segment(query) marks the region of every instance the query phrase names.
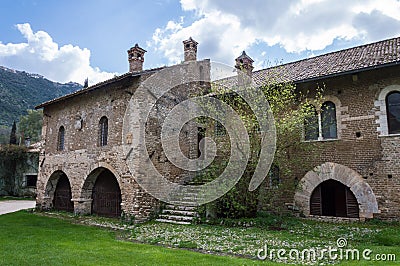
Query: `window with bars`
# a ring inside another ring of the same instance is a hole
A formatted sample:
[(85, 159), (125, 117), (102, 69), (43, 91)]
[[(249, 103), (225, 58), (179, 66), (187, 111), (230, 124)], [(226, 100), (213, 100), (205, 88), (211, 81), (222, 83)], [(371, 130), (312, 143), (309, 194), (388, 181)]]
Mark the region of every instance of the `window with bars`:
[(99, 146), (105, 146), (107, 145), (108, 137), (108, 121), (107, 117), (103, 116), (100, 120), (99, 125)]
[(63, 151), (65, 147), (65, 130), (64, 126), (61, 126), (59, 129), (58, 133), (57, 150), (59, 151)]

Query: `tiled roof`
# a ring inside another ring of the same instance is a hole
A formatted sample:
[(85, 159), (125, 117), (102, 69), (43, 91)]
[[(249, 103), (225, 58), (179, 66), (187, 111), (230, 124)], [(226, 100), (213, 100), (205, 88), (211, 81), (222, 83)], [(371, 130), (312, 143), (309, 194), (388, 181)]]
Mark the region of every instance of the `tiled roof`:
[(290, 63), (253, 72), (253, 78), (257, 85), (261, 85), (265, 84), (269, 81), (278, 82), (299, 82), (327, 77), (335, 75), (360, 71), (369, 69), (382, 67), (394, 64), (400, 64), (400, 37), (389, 39), (373, 43), (326, 54), (298, 61)]
[(155, 72), (164, 68), (165, 67), (158, 67), (160, 68), (156, 68), (133, 73), (129, 72), (121, 75), (96, 84), (92, 86), (88, 87), (60, 97), (43, 103), (35, 107), (35, 109), (39, 109), (46, 106), (72, 97), (90, 92), (98, 89), (104, 86), (123, 79), (130, 76), (134, 77), (136, 76), (140, 76), (144, 74), (147, 74)]
[[(297, 83), (347, 73), (363, 71), (368, 69), (384, 67), (390, 65), (400, 64), (400, 37), (381, 41), (318, 56), (253, 72), (253, 78), (256, 84), (260, 86), (270, 82), (274, 83), (278, 82), (293, 82)], [(143, 74), (155, 72), (163, 68), (152, 69), (134, 73), (127, 73), (61, 97), (41, 104), (35, 107), (36, 109), (82, 94), (98, 89), (106, 85), (130, 76), (139, 76)]]

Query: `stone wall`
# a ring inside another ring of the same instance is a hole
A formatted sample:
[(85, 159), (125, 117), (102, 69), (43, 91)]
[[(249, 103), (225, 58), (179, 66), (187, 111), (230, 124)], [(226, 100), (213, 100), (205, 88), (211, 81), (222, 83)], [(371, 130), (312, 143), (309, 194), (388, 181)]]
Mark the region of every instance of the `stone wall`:
[[(130, 100), (139, 86), (158, 70), (123, 76), (94, 89), (88, 88), (86, 93), (80, 94), (56, 103), (45, 106), (44, 110), (43, 137), (45, 141), (44, 151), (40, 157), (40, 168), (38, 180), (37, 208), (48, 209), (53, 207), (54, 192), (61, 172), (65, 173), (70, 183), (75, 214), (91, 214), (92, 190), (98, 175), (104, 169), (109, 170), (116, 178), (120, 187), (122, 200), (121, 207), (123, 213), (135, 217), (136, 221), (144, 221), (157, 212), (160, 202), (142, 189), (136, 180), (146, 173), (143, 168), (143, 164), (135, 154), (138, 151), (126, 149), (127, 144), (141, 144), (142, 140), (132, 132), (124, 132), (124, 117)], [(166, 113), (179, 102), (187, 98), (189, 94), (198, 93), (201, 88), (196, 84), (184, 84), (171, 90), (150, 113), (146, 120), (146, 146), (149, 156), (146, 160), (151, 160), (156, 169), (171, 181), (181, 183), (187, 181), (188, 175), (169, 162), (162, 150), (160, 139), (161, 126)], [(189, 124), (183, 131), (188, 133), (187, 137), (182, 138), (181, 147), (183, 152), (189, 157), (194, 157), (197, 149), (197, 131), (193, 132), (194, 125)], [(108, 117), (108, 138), (107, 145), (99, 146), (99, 121), (104, 116)], [(57, 150), (58, 136), (58, 131), (62, 125), (65, 129), (64, 151)], [(142, 113), (140, 109), (131, 111), (130, 116), (141, 119)], [(127, 158), (135, 163), (134, 168), (127, 164)]]
[(38, 164), (39, 152), (31, 152), (25, 151), (20, 158), (8, 158), (0, 155), (0, 196), (32, 197), (36, 197), (36, 186), (31, 184), (27, 183), (27, 175), (36, 176), (38, 172)]

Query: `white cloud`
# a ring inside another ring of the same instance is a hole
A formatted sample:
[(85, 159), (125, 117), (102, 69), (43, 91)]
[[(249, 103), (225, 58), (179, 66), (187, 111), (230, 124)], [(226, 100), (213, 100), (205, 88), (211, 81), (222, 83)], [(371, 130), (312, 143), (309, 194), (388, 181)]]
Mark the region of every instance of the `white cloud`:
[(117, 73), (110, 73), (102, 71), (99, 68), (90, 66), (90, 50), (69, 44), (61, 46), (54, 42), (50, 35), (44, 31), (33, 32), (29, 23), (15, 25), (27, 41), (26, 43), (12, 43), (2, 44), (0, 41), (0, 64), (8, 67), (33, 73), (38, 73), (53, 81), (64, 82), (74, 81), (82, 84), (88, 76), (90, 85), (113, 77)]
[(245, 2), (239, 0), (223, 1), (217, 1), (205, 0), (201, 1), (189, 0), (181, 0), (181, 6), (184, 11), (194, 11), (195, 17), (193, 23), (185, 26), (182, 19), (178, 22), (169, 21), (164, 28), (157, 29), (153, 35), (152, 46), (172, 63), (182, 61), (182, 41), (190, 36), (199, 42), (199, 57), (202, 58), (204, 54), (209, 58), (231, 64), (241, 51), (255, 45), (280, 46), (290, 53), (309, 52), (322, 50), (337, 40), (369, 42), (400, 35), (400, 1), (396, 0), (358, 0), (352, 1), (340, 0), (249, 0)]

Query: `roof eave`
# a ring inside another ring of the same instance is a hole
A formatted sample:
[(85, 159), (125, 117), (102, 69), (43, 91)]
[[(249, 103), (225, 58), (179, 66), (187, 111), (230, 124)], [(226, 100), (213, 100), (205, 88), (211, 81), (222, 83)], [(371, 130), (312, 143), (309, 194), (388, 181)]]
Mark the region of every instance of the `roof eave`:
[(90, 87), (79, 90), (74, 92), (49, 101), (43, 103), (34, 107), (35, 109), (39, 109), (52, 104), (57, 103), (64, 100), (69, 99), (76, 96), (85, 94), (89, 92), (93, 91), (110, 84), (116, 82), (117, 82), (129, 77), (139, 77), (143, 75), (144, 74), (150, 74), (155, 72), (163, 68), (164, 67), (160, 67), (160, 68), (151, 69), (138, 72), (128, 72), (124, 74), (105, 81), (103, 82), (98, 83)]
[(358, 73), (367, 71), (377, 69), (388, 67), (395, 66), (400, 64), (400, 61), (394, 61), (396, 62), (392, 62), (384, 64), (371, 66), (368, 67), (355, 69), (347, 71), (340, 72), (322, 76), (319, 76), (311, 78), (299, 80), (295, 80), (291, 82), (298, 84), (301, 83), (305, 83), (314, 81), (324, 79), (341, 76)]

